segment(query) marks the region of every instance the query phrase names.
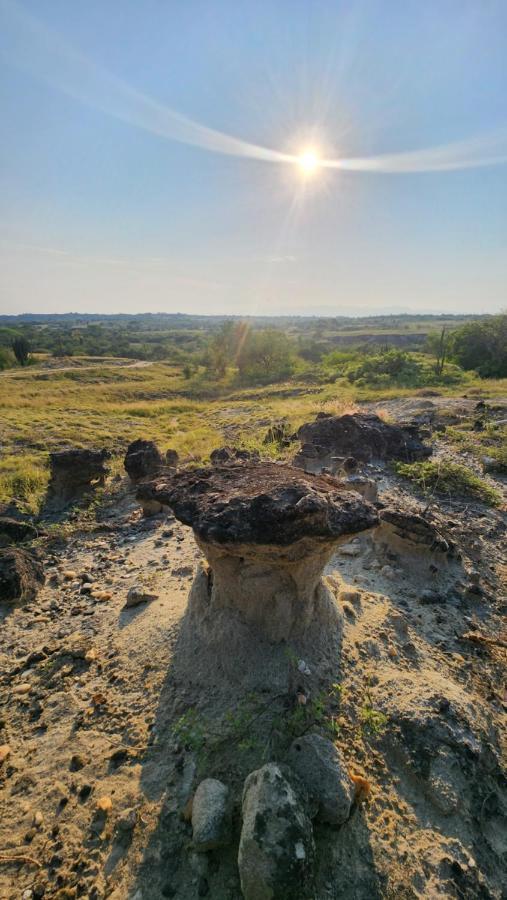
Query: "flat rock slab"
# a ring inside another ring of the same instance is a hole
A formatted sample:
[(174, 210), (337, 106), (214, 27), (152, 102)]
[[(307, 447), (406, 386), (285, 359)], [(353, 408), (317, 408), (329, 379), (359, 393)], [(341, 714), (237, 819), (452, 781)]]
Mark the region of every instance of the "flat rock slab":
[(311, 475), (294, 467), (268, 462), (251, 462), (235, 463), (182, 471), (169, 478), (162, 478), (150, 483), (150, 497), (164, 506), (170, 507), (179, 520), (193, 528), (197, 537), (204, 541), (222, 544), (249, 544), (286, 546), (306, 537), (338, 540), (341, 536), (362, 531), (379, 524), (376, 509), (355, 493), (340, 489), (333, 478), (325, 475)]

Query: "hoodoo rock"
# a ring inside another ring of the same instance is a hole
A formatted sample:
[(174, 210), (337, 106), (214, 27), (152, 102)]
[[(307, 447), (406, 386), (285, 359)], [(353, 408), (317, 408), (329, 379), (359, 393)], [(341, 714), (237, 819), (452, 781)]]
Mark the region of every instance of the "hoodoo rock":
[(267, 462), (251, 461), (178, 472), (171, 478), (162, 478), (150, 484), (150, 499), (155, 503), (169, 507), (180, 521), (193, 528), (195, 538), (211, 566), (205, 577), (197, 576), (192, 591), (207, 591), (204, 605), (209, 616), (221, 609), (233, 611), (270, 641), (276, 642), (302, 634), (309, 624), (330, 616), (330, 603), (321, 575), (337, 544), (379, 523), (376, 510), (358, 494), (340, 489), (334, 479), (324, 475), (311, 476), (293, 467)]
[(104, 484), (108, 471), (106, 462), (110, 457), (110, 452), (105, 449), (98, 450), (90, 449), (71, 448), (50, 453), (50, 479), (47, 492), (46, 506), (55, 506), (64, 505), (72, 501), (81, 499), (87, 494), (92, 493), (95, 488)]
[(424, 459), (431, 455), (432, 448), (422, 443), (413, 431), (409, 432), (394, 424), (387, 423), (374, 414), (357, 413), (340, 416), (327, 416), (318, 418), (313, 422), (305, 424), (298, 429), (297, 436), (303, 445), (310, 444), (319, 447), (319, 456), (326, 452), (330, 455), (352, 456), (361, 461), (366, 462), (377, 459), (397, 459), (405, 461)]
[(153, 476), (159, 472), (163, 465), (163, 458), (155, 442), (149, 440), (139, 439), (134, 441), (128, 446), (124, 461), (124, 466), (131, 480), (135, 482), (147, 477)]

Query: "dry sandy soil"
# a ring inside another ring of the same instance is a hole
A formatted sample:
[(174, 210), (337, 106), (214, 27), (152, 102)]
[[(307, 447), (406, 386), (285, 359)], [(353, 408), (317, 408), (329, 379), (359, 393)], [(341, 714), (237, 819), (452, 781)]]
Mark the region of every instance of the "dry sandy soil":
[[(46, 584), (33, 603), (7, 611), (1, 627), (0, 664), (2, 705), (0, 743), (11, 748), (0, 769), (0, 899), (73, 897), (154, 900), (161, 898), (241, 900), (236, 863), (242, 782), (249, 771), (282, 754), (299, 727), (331, 728), (351, 771), (366, 778), (371, 790), (340, 829), (318, 826), (315, 900), (395, 898), (501, 898), (507, 896), (507, 792), (502, 757), (505, 734), (505, 638), (501, 630), (506, 608), (505, 514), (467, 501), (435, 504), (426, 513), (458, 550), (453, 560), (378, 533), (361, 536), (339, 550), (326, 571), (342, 614), (341, 645), (331, 659), (305, 658), (311, 673), (302, 677), (316, 720), (299, 721), (289, 704), (299, 646), (287, 649), (260, 673), (255, 658), (236, 658), (232, 647), (210, 660), (185, 626), (185, 608), (193, 574), (202, 557), (190, 532), (168, 515), (144, 519), (127, 482), (115, 482), (96, 528), (45, 539)], [(192, 852), (191, 828), (182, 813), (199, 780), (207, 774), (222, 778), (234, 791), (235, 839), (228, 849), (199, 855)], [(405, 484), (376, 468), (382, 502), (419, 512), (427, 507)], [(126, 610), (128, 587), (141, 583), (158, 598)], [(90, 581), (105, 594), (97, 597), (81, 592), (82, 581)]]

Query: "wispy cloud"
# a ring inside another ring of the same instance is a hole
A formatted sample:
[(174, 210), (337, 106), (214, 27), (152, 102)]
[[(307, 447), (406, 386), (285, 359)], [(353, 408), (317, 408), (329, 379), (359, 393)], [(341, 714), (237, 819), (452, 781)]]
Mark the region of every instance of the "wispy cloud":
[[(167, 139), (195, 146), (212, 152), (279, 164), (298, 164), (298, 156), (252, 143), (194, 121), (131, 86), (85, 55), (69, 42), (28, 13), (13, 0), (0, 0), (3, 21), (0, 33), (0, 57), (80, 101), (132, 125)], [(322, 159), (319, 166), (340, 171), (402, 174), (420, 172), (449, 171), (495, 165), (507, 162), (507, 127), (493, 132), (435, 147), (363, 157)]]
[(120, 268), (153, 273), (161, 270), (173, 283), (183, 286), (200, 289), (219, 290), (233, 288), (233, 284), (215, 279), (200, 278), (182, 273), (173, 261), (164, 257), (128, 257), (95, 255), (76, 253), (59, 247), (49, 246), (23, 241), (11, 240), (0, 235), (0, 258), (11, 255), (19, 256), (21, 253), (26, 262), (27, 256), (47, 258), (60, 267), (92, 265), (99, 269), (103, 266)]

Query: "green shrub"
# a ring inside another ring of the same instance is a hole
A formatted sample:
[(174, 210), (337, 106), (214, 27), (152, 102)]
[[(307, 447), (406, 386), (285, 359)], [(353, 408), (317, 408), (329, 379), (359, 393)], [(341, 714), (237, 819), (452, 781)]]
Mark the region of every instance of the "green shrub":
[(454, 332), (452, 340), (452, 356), (465, 370), (475, 369), (481, 377), (490, 378), (500, 378), (507, 377), (507, 314), (490, 317), (484, 320), (466, 324)]
[(391, 349), (374, 356), (365, 359), (358, 365), (348, 368), (347, 377), (353, 383), (363, 378), (366, 382), (388, 384), (393, 378), (400, 383), (412, 382), (417, 379), (422, 368), (411, 355), (396, 349)]
[(464, 465), (446, 460), (408, 463), (399, 463), (394, 466), (397, 473), (415, 482), (426, 494), (437, 493), (455, 495), (466, 495), (496, 507), (501, 501), (501, 495), (471, 469)]

